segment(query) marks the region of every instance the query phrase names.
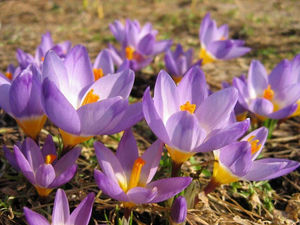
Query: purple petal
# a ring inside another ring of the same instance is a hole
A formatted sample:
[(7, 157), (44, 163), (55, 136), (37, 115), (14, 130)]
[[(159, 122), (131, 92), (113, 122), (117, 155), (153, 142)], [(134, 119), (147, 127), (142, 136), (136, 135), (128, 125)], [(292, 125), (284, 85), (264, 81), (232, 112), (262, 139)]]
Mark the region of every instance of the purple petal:
[(23, 144), (22, 149), (24, 146), (24, 150), (23, 153), (27, 160), (34, 172), (35, 171), (39, 168), (40, 165), (44, 163), (44, 158), (39, 147), (35, 142), (35, 141), (30, 138), (26, 138), (25, 142)]
[(94, 193), (90, 193), (84, 200), (82, 200), (75, 210), (72, 213), (69, 220), (69, 224), (76, 225), (88, 225), (88, 223), (90, 219), (92, 211), (95, 195)]
[(300, 83), (296, 83), (288, 86), (287, 87), (282, 89), (275, 94), (275, 99), (273, 100), (281, 106), (285, 106), (293, 104), (297, 102), (300, 98)]
[(124, 132), (124, 133), (120, 142), (119, 143), (118, 148), (116, 152), (116, 156), (118, 159), (126, 174), (126, 177), (130, 177), (135, 160), (139, 157), (137, 145), (136, 141), (130, 128)]
[(183, 223), (185, 221), (187, 214), (187, 204), (186, 199), (182, 196), (178, 196), (174, 201), (172, 205), (171, 212), (171, 217), (172, 221), (178, 224)]
[(65, 193), (62, 189), (58, 189), (56, 193), (53, 210), (52, 217), (52, 224), (67, 224), (67, 223), (69, 219), (70, 212), (69, 209), (69, 205), (67, 197)]
[(240, 78), (234, 78), (232, 84), (233, 82), (233, 87), (234, 87), (238, 90), (239, 94), (238, 102), (243, 106), (243, 107), (248, 108), (247, 99), (249, 98), (249, 94), (247, 84)]
[(241, 137), (248, 129), (250, 125), (250, 121), (248, 120), (243, 120), (245, 121), (235, 123), (231, 125), (228, 126), (224, 129), (215, 130), (208, 135), (204, 143), (194, 150), (196, 152), (206, 152), (218, 149), (232, 143), (234, 141)]
[(151, 129), (159, 139), (166, 143), (168, 143), (170, 142), (169, 137), (162, 119), (156, 110), (154, 103), (150, 95), (150, 88), (147, 88), (144, 94), (143, 99), (143, 110), (145, 119), (147, 122), (147, 123)]
[(273, 104), (268, 100), (264, 98), (257, 98), (250, 102), (249, 109), (250, 111), (254, 113), (262, 116), (266, 116), (271, 113), (273, 112)]
[(172, 40), (165, 40), (163, 41), (159, 41), (155, 43), (153, 48), (152, 55), (156, 55), (161, 53), (167, 50), (171, 47), (172, 43)]
[(137, 204), (144, 204), (150, 202), (154, 199), (157, 194), (157, 190), (156, 188), (150, 189), (142, 187), (136, 187), (131, 189), (127, 192), (127, 195), (130, 202), (133, 202)]
[(18, 166), (25, 177), (33, 184), (35, 184), (34, 173), (33, 169), (32, 168), (27, 160), (24, 156), (23, 154), (15, 144), (14, 148), (14, 152), (16, 161)]
[(49, 188), (56, 188), (69, 182), (74, 176), (77, 170), (77, 165), (75, 164), (71, 166), (64, 171), (62, 171), (58, 176), (56, 173), (56, 177), (53, 181), (49, 186)]
[(55, 172), (57, 177), (58, 176), (59, 176), (64, 172), (69, 169), (74, 165), (75, 165), (76, 161), (78, 158), (81, 152), (81, 148), (79, 147), (75, 147), (77, 148), (74, 148), (67, 153), (61, 158), (60, 158), (54, 166)]
[(109, 50), (104, 49), (98, 54), (94, 63), (93, 68), (101, 68), (103, 71), (104, 75), (114, 73), (114, 66), (112, 58), (110, 54)]
[(165, 55), (164, 59), (166, 68), (169, 74), (173, 75), (172, 76), (178, 75), (182, 75), (184, 74), (180, 74), (177, 64), (174, 57), (173, 56), (172, 52), (169, 50), (168, 50)]
[(239, 57), (249, 52), (251, 49), (246, 47), (242, 47), (236, 44), (239, 44), (234, 41), (235, 40), (223, 40), (219, 41), (215, 41), (211, 43), (207, 46), (207, 51), (212, 54), (212, 55), (218, 59), (221, 59), (226, 60)]
[(285, 88), (291, 84), (291, 81), (293, 81), (291, 68), (290, 62), (287, 60), (282, 60), (272, 71), (269, 76), (269, 83), (271, 86), (271, 87), (275, 92), (276, 93), (282, 89)]
[(114, 62), (117, 66), (120, 66), (122, 64), (123, 60), (123, 59), (120, 53), (115, 47), (110, 44), (108, 46), (108, 51), (109, 49), (112, 58)]
[(45, 187), (46, 188), (50, 186), (50, 185), (54, 180), (56, 176), (55, 171), (52, 165), (50, 164), (42, 164), (36, 171), (36, 184), (41, 187)]
[(205, 78), (205, 76), (203, 72), (200, 68), (199, 66), (194, 66), (190, 69), (189, 69), (183, 78), (180, 82), (178, 86), (178, 92), (180, 104), (181, 105), (185, 104), (188, 100), (191, 104), (196, 104), (196, 108), (197, 107), (207, 98), (208, 94), (207, 84)]
[(20, 169), (17, 163), (14, 152), (13, 152), (5, 146), (3, 146), (4, 155), (6, 159), (7, 159), (9, 163), (15, 170), (20, 171)]
[(157, 188), (157, 194), (153, 200), (151, 200), (151, 203), (155, 203), (163, 201), (169, 199), (169, 198), (174, 196), (179, 193), (183, 190), (191, 183), (192, 179), (193, 178), (187, 177), (177, 177), (173, 178), (167, 178), (158, 180), (147, 184), (147, 188), (150, 189)]
[(138, 38), (139, 34), (139, 30), (137, 26), (134, 23), (127, 19), (126, 21), (125, 30), (127, 39), (125, 40), (128, 42), (127, 45), (130, 46), (134, 47), (137, 46)]
[(48, 135), (45, 141), (44, 145), (42, 149), (42, 154), (44, 159), (47, 155), (51, 154), (54, 155), (57, 155), (56, 150), (56, 148), (55, 143), (54, 143), (51, 135)]
[(10, 86), (11, 88), (10, 82), (6, 80), (0, 75), (0, 97), (1, 95), (0, 102), (0, 108), (1, 108), (8, 113), (11, 113), (11, 109), (9, 99)]
[(137, 48), (138, 52), (144, 55), (151, 55), (151, 54), (153, 51), (153, 49), (155, 41), (155, 37), (151, 34), (148, 34), (142, 38), (139, 42)]
[(26, 222), (27, 221), (29, 225), (50, 225), (50, 224), (46, 219), (46, 218), (39, 214), (31, 210), (26, 207), (24, 207), (24, 213), (26, 218)]
[(263, 65), (257, 60), (252, 60), (249, 70), (248, 75), (248, 88), (250, 97), (254, 98), (257, 96), (262, 96), (264, 91), (268, 86), (268, 75)]
[(46, 113), (49, 118), (55, 125), (69, 133), (76, 134), (80, 133), (80, 120), (78, 115), (74, 108), (70, 103), (55, 85), (53, 82), (46, 78), (43, 83), (42, 88), (42, 102)]
[(279, 110), (267, 115), (270, 118), (279, 120), (277, 119), (283, 119), (288, 117), (294, 113), (297, 108), (298, 105), (297, 104), (294, 104), (290, 105)]
[(273, 158), (267, 158), (263, 159), (254, 161), (252, 167), (246, 176), (244, 176), (245, 179), (253, 181), (269, 180), (277, 177), (285, 175), (291, 172), (296, 169), (300, 165), (299, 162), (294, 161), (285, 159)]
[(116, 200), (125, 202), (128, 201), (128, 198), (124, 191), (122, 190), (118, 184), (112, 178), (107, 176), (103, 173), (98, 170), (95, 170), (94, 173), (95, 181), (100, 189), (107, 195)]
[(143, 153), (142, 159), (146, 162), (142, 169), (140, 178), (139, 183), (145, 185), (150, 182), (153, 178), (158, 168), (162, 153), (163, 148), (163, 144), (161, 141), (157, 140)]
[(230, 117), (238, 98), (238, 91), (234, 88), (227, 88), (216, 92), (205, 99), (196, 110), (195, 114), (198, 119), (201, 126), (208, 132), (223, 127)]
[(123, 25), (120, 21), (116, 20), (111, 24), (110, 23), (109, 27), (111, 31), (117, 40), (121, 43), (123, 43), (125, 40), (125, 29)]
[(190, 113), (186, 111), (179, 111), (171, 116), (168, 120), (166, 126), (167, 131), (170, 138), (171, 146), (183, 151), (187, 151), (189, 152), (200, 145), (204, 139), (206, 135), (206, 132), (202, 129), (201, 128), (196, 117)]
[(206, 44), (210, 41), (209, 39), (211, 38), (206, 39), (206, 36), (208, 32), (207, 32), (209, 25), (210, 27), (211, 21), (212, 21), (210, 17), (210, 13), (207, 13), (203, 19), (202, 19), (199, 31), (199, 38), (201, 42), (202, 43)]

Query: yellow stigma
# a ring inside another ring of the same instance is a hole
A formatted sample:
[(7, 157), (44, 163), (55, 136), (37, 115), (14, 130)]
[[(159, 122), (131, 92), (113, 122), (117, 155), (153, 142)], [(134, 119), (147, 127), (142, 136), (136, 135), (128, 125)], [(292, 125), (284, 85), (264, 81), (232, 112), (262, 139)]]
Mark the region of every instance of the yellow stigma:
[(264, 98), (270, 100), (268, 101), (272, 101), (272, 100), (274, 96), (274, 92), (271, 88), (271, 85), (268, 85), (267, 89), (264, 90), (263, 95)]
[(53, 162), (57, 157), (56, 155), (52, 154), (48, 154), (45, 158), (45, 163), (48, 164), (52, 164)]
[(132, 188), (137, 187), (138, 183), (139, 183), (141, 171), (143, 166), (144, 166), (146, 162), (140, 157), (136, 159), (133, 165), (133, 166), (130, 178), (128, 189), (129, 191)]
[(207, 52), (205, 48), (201, 47), (199, 55), (199, 58), (202, 59), (202, 65), (203, 65), (214, 62), (215, 61), (217, 60), (208, 52)]
[(98, 101), (100, 97), (92, 92), (95, 90), (91, 89), (86, 95), (86, 96), (83, 101), (82, 103), (82, 107), (83, 106), (87, 104), (93, 103)]
[(191, 104), (188, 100), (186, 103), (180, 106), (180, 110), (183, 111), (187, 111), (192, 114), (193, 114), (196, 108), (196, 104)]
[(257, 152), (261, 147), (261, 144), (257, 144), (259, 143), (259, 140), (255, 139), (257, 140), (252, 140), (256, 137), (254, 136), (250, 136), (247, 140), (251, 145), (251, 154), (253, 154)]
[(103, 71), (101, 68), (97, 69), (98, 68), (94, 68), (93, 71), (95, 81), (96, 81), (102, 77), (104, 76)]
[(11, 72), (6, 72), (5, 75), (9, 80), (12, 80), (13, 76)]
[(128, 60), (132, 60), (134, 57), (134, 53), (135, 51), (132, 47), (128, 46), (127, 46), (125, 50), (126, 57)]

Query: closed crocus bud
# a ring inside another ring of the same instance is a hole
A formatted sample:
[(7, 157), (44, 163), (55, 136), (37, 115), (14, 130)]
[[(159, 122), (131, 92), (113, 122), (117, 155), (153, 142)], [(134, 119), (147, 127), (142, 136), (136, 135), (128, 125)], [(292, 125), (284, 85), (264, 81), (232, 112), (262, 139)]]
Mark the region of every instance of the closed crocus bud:
[(171, 210), (171, 219), (174, 224), (179, 224), (184, 222), (186, 218), (187, 214), (187, 204), (186, 200), (183, 196), (179, 196), (178, 199), (177, 197), (173, 203)]

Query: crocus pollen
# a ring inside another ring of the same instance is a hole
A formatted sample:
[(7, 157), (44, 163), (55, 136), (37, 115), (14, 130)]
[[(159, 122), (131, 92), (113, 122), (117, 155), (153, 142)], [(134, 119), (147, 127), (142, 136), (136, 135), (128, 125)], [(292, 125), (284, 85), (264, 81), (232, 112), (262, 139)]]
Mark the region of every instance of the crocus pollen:
[(52, 154), (48, 154), (45, 158), (45, 163), (48, 164), (52, 164), (53, 162), (57, 157), (56, 155)]
[(103, 75), (103, 71), (100, 67), (99, 69), (95, 68), (93, 70), (95, 81), (96, 81), (102, 77), (103, 77), (104, 73)]
[(9, 80), (12, 80), (13, 76), (11, 72), (6, 72), (5, 75)]
[(274, 92), (271, 88), (271, 85), (268, 85), (267, 89), (264, 90), (263, 95), (264, 98), (270, 100), (271, 102), (274, 96)]
[(92, 92), (95, 90), (91, 89), (86, 95), (82, 103), (82, 107), (83, 106), (87, 104), (93, 103), (98, 101), (100, 97)]
[(199, 55), (199, 58), (202, 59), (202, 65), (203, 65), (214, 62), (216, 59), (208, 52), (207, 52), (205, 48), (201, 47)]
[(195, 104), (191, 104), (188, 100), (186, 103), (180, 106), (180, 110), (183, 111), (187, 111), (192, 114), (193, 114), (196, 108), (196, 105)]
[(143, 166), (144, 166), (146, 162), (140, 157), (136, 159), (133, 165), (133, 166), (130, 178), (128, 189), (129, 191), (132, 188), (136, 187), (138, 185), (140, 178), (141, 171)]
[(251, 154), (253, 154), (257, 152), (261, 147), (261, 144), (258, 144), (259, 140), (255, 139), (257, 140), (252, 140), (256, 137), (254, 136), (250, 136), (247, 140), (251, 145)]
[(127, 46), (125, 50), (126, 57), (128, 60), (132, 60), (134, 57), (134, 53), (135, 51), (132, 47), (128, 46)]

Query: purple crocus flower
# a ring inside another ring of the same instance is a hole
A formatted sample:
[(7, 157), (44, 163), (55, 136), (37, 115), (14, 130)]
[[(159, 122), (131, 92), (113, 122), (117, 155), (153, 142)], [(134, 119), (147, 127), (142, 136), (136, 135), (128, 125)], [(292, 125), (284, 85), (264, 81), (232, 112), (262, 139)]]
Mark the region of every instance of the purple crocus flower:
[(34, 65), (29, 65), (25, 70), (11, 81), (7, 77), (0, 74), (0, 107), (16, 120), (18, 124), (22, 129), (26, 135), (34, 139), (36, 139), (46, 120), (46, 116), (43, 110), (41, 103), (41, 75), (38, 71)]
[[(173, 52), (170, 50), (167, 51), (164, 59), (167, 72), (170, 74), (176, 83), (179, 83), (182, 78), (187, 71), (193, 66), (193, 56), (194, 54), (193, 49), (189, 49), (188, 51), (184, 52), (182, 47), (179, 43), (176, 47), (175, 51)], [(194, 64), (199, 65), (200, 65), (202, 61), (199, 61)]]
[(300, 83), (295, 83), (292, 81), (292, 76), (291, 72), (292, 64), (286, 60), (281, 61), (273, 70), (269, 76), (267, 73), (263, 65), (258, 60), (252, 60), (248, 74), (247, 82), (235, 77), (232, 84), (239, 90), (239, 103), (245, 108), (256, 115), (259, 119), (263, 120), (267, 118), (276, 119), (282, 119), (288, 117), (296, 110), (297, 106), (296, 102), (300, 97)]
[(152, 61), (154, 56), (167, 50), (171, 46), (172, 40), (156, 41), (157, 30), (153, 30), (151, 23), (146, 23), (142, 28), (137, 20), (132, 21), (127, 18), (125, 26), (119, 21), (117, 19), (114, 23), (110, 24), (110, 29), (114, 36), (119, 41), (122, 46), (121, 51), (116, 50), (113, 46), (110, 45), (109, 48), (111, 51), (112, 56), (117, 66), (121, 65), (125, 59), (129, 60), (129, 65), (131, 69), (137, 71), (143, 68), (148, 65)]
[(77, 166), (75, 163), (80, 154), (81, 148), (75, 148), (71, 151), (64, 155), (61, 159), (57, 160), (57, 156), (56, 149), (51, 136), (49, 135), (46, 140), (44, 146), (41, 150), (37, 144), (30, 138), (26, 138), (26, 139), (21, 146), (14, 145), (13, 152), (11, 152), (6, 148), (4, 148), (6, 157), (11, 164), (18, 170), (20, 170), (23, 174), (36, 189), (40, 196), (45, 197), (49, 195), (53, 189), (58, 187), (68, 182), (72, 179), (76, 172)]
[(260, 153), (267, 138), (268, 132), (267, 128), (263, 127), (255, 130), (244, 137), (238, 142), (233, 143), (222, 148), (214, 151), (215, 160), (214, 164), (213, 175), (209, 184), (205, 189), (206, 194), (214, 190), (218, 186), (222, 184), (228, 184), (240, 180), (260, 181), (272, 179), (287, 174), (294, 170), (300, 165), (299, 162), (285, 159), (273, 158), (267, 158), (256, 160)]
[(10, 81), (12, 81), (16, 76), (15, 72), (16, 70), (15, 66), (13, 64), (9, 64), (5, 73), (6, 74), (2, 74), (0, 71), (0, 75), (1, 77), (5, 77)]
[(171, 208), (171, 219), (174, 224), (179, 224), (183, 223), (186, 219), (187, 213), (187, 204), (186, 200), (183, 196), (179, 196), (179, 197), (175, 199)]
[[(86, 198), (84, 198), (74, 211), (70, 215), (69, 205), (67, 197), (65, 193), (62, 189), (58, 189), (55, 198), (53, 210), (52, 215), (52, 220), (51, 225), (88, 225), (91, 216), (93, 203), (94, 203), (94, 193), (88, 194)], [(26, 207), (24, 207), (24, 213), (27, 221), (29, 225), (50, 225), (50, 224), (45, 217), (33, 211)]]
[(218, 28), (215, 21), (211, 19), (210, 14), (211, 13), (207, 13), (203, 19), (199, 31), (199, 37), (201, 44), (201, 48), (199, 56), (203, 61), (202, 62), (203, 65), (212, 62), (216, 60), (225, 60), (235, 58), (243, 55), (249, 52), (251, 49), (247, 47), (244, 47), (244, 41), (240, 40), (236, 40), (228, 39), (228, 26), (226, 23)]
[(46, 114), (53, 123), (60, 128), (60, 132), (62, 136), (65, 148), (70, 148), (96, 135), (111, 134), (119, 132), (133, 125), (142, 119), (142, 113), (141, 104), (139, 103), (128, 105), (128, 98), (134, 82), (134, 72), (127, 69), (115, 74), (109, 74), (95, 81), (91, 65), (86, 48), (79, 45), (72, 49), (63, 62), (53, 51), (49, 51), (46, 56), (43, 67), (43, 75), (45, 78), (42, 85), (42, 101)]
[(145, 118), (149, 126), (156, 136), (165, 143), (172, 159), (176, 164), (180, 165), (186, 161), (191, 156), (199, 152), (206, 152), (223, 147), (240, 137), (248, 128), (249, 124), (248, 120), (236, 123), (232, 123), (230, 118), (238, 98), (238, 94), (236, 88), (227, 88), (212, 94), (208, 96), (208, 91), (204, 74), (199, 67), (195, 66), (184, 76), (177, 87), (170, 75), (163, 70), (158, 75), (154, 90), (154, 98), (151, 97), (149, 88), (145, 91), (143, 99), (143, 110)]
[(94, 142), (95, 150), (98, 161), (103, 172), (96, 170), (94, 174), (96, 182), (101, 190), (112, 198), (125, 203), (125, 208), (130, 208), (137, 204), (154, 203), (163, 201), (179, 193), (189, 185), (192, 179), (189, 177), (166, 178), (151, 182), (157, 170), (161, 156), (163, 144), (158, 140), (151, 145), (140, 158), (139, 156), (137, 146), (133, 135), (130, 130), (126, 130), (119, 144), (116, 154), (107, 148), (100, 142)]

